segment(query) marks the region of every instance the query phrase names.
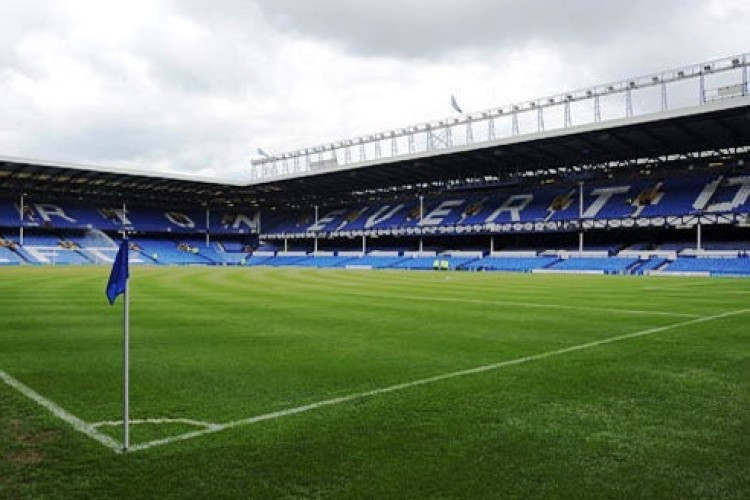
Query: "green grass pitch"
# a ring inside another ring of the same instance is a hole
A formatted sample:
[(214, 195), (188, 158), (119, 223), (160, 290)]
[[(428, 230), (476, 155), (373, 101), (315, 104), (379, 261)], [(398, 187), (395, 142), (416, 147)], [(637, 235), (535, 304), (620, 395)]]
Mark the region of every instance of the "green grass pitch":
[[(131, 426), (134, 451), (119, 454), (81, 432), (0, 380), (0, 498), (750, 498), (750, 280), (331, 270), (220, 268), (135, 268), (131, 270), (131, 418), (148, 421)], [(109, 268), (0, 268), (0, 371), (29, 388), (112, 439), (121, 440), (121, 426), (102, 423), (121, 420), (121, 299), (111, 308), (103, 295)]]

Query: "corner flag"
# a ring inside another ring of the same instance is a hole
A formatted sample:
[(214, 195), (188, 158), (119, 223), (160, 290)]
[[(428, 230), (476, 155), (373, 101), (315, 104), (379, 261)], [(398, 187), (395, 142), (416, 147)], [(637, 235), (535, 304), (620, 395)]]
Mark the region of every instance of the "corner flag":
[(122, 241), (116, 256), (106, 288), (106, 295), (111, 305), (113, 305), (118, 295), (125, 293), (129, 276), (128, 260), (128, 253), (129, 243), (127, 239)]
[(106, 289), (106, 295), (111, 305), (113, 305), (118, 295), (124, 294), (123, 317), (123, 438), (123, 451), (127, 451), (129, 447), (129, 292), (128, 288), (129, 270), (129, 240), (125, 237), (121, 243), (114, 262)]

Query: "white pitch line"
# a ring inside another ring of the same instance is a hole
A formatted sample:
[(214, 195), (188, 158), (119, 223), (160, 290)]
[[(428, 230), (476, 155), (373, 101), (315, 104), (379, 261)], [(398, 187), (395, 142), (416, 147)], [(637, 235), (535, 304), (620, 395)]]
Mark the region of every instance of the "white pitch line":
[(577, 345), (569, 347), (473, 368), (425, 378), (359, 393), (343, 396), (266, 414), (216, 425), (212, 427), (131, 446), (130, 451), (137, 451), (186, 440), (236, 427), (248, 425), (263, 421), (276, 419), (342, 403), (406, 389), (464, 376), (476, 374), (568, 353), (596, 347), (602, 345), (638, 337), (650, 335), (677, 328), (711, 321), (722, 318), (750, 312), (750, 309), (742, 309), (694, 319), (659, 327), (652, 328)]
[[(219, 424), (184, 418), (148, 418), (144, 419), (130, 419), (129, 422), (131, 425), (152, 424), (160, 425), (163, 424), (172, 424), (176, 423), (196, 426), (199, 427), (212, 428)], [(90, 425), (95, 428), (110, 426), (114, 427), (123, 425), (123, 420), (116, 420), (114, 421), (104, 421), (93, 423)]]
[(4, 371), (0, 369), (0, 377), (5, 383), (52, 413), (53, 415), (67, 423), (76, 430), (86, 435), (102, 444), (106, 447), (118, 453), (122, 452), (122, 444), (110, 437), (101, 433), (91, 424), (86, 422), (67, 411), (49, 399), (45, 398)]

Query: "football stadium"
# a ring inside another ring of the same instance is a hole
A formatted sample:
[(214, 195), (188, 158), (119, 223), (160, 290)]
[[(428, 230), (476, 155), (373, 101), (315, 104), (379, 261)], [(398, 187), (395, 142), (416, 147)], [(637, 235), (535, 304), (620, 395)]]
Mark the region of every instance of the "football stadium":
[[(750, 493), (750, 336), (750, 93), (748, 87), (750, 55), (742, 54), (474, 112), (461, 111), (445, 118), (252, 160), (248, 182), (235, 182), (15, 157), (0, 157), (0, 496), (7, 498), (122, 498), (127, 497), (282, 498), (746, 498)], [(104, 293), (117, 256), (124, 248), (127, 291), (110, 306)], [(130, 383), (124, 404), (124, 366)]]

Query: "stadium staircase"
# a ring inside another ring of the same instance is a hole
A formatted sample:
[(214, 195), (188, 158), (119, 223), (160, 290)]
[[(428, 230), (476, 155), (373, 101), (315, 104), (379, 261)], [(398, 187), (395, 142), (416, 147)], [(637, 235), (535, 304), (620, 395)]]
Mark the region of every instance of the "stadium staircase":
[(23, 261), (19, 255), (14, 251), (10, 248), (6, 247), (0, 247), (0, 265), (17, 265), (22, 263)]
[(646, 274), (651, 271), (656, 271), (661, 269), (668, 262), (666, 258), (653, 257), (646, 259), (641, 259), (629, 269), (629, 274), (634, 274), (641, 275)]

